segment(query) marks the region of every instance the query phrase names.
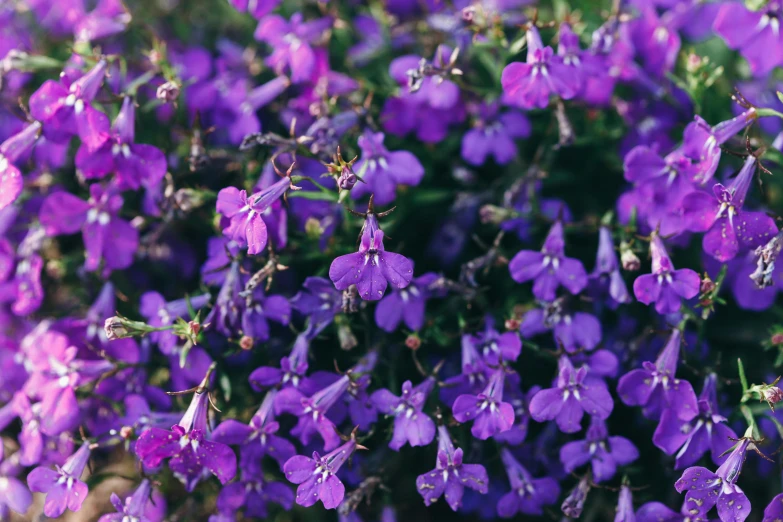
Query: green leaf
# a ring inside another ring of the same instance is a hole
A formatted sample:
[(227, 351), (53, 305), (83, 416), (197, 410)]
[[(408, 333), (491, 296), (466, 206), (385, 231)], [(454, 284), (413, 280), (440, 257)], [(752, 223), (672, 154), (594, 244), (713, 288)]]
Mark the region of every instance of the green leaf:
[(739, 357), (737, 361), (738, 363), (738, 370), (741, 383), (743, 392), (743, 396), (747, 392), (748, 388), (748, 384), (745, 373), (744, 366), (741, 359)]
[(220, 387), (223, 392), (225, 401), (227, 402), (230, 401), (232, 390), (231, 383), (230, 379), (226, 373), (222, 373), (219, 379), (219, 383)]

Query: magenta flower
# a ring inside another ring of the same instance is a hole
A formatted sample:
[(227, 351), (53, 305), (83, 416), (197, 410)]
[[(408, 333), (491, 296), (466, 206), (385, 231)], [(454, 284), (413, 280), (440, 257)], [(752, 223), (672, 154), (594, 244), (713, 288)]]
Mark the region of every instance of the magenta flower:
[(30, 489), (34, 492), (41, 492), (46, 494), (46, 499), (44, 505), (44, 513), (47, 517), (56, 518), (60, 516), (68, 509), (75, 512), (79, 511), (88, 494), (88, 487), (80, 478), (89, 460), (91, 451), (89, 443), (84, 443), (77, 451), (66, 460), (62, 467), (57, 466), (57, 472), (46, 467), (40, 466), (31, 471), (27, 479)]
[(139, 233), (130, 223), (117, 217), (123, 203), (123, 198), (111, 190), (105, 190), (98, 184), (91, 184), (90, 189), (90, 198), (87, 202), (67, 192), (56, 192), (48, 196), (41, 206), (39, 218), (48, 235), (73, 234), (81, 229), (86, 252), (85, 269), (93, 272), (99, 268), (102, 260), (106, 271), (119, 270), (130, 267), (139, 242)]
[(362, 152), (361, 157), (354, 166), (354, 172), (365, 182), (354, 185), (351, 194), (356, 199), (369, 194), (373, 194), (375, 203), (379, 205), (386, 205), (393, 202), (396, 197), (396, 190), (398, 185), (417, 186), (421, 181), (424, 175), (424, 168), (414, 154), (408, 151), (388, 151), (384, 145), (385, 134), (367, 131), (358, 138), (358, 144)]
[(748, 62), (753, 76), (762, 77), (768, 75), (774, 68), (783, 64), (783, 33), (781, 33), (780, 21), (783, 14), (783, 8), (780, 3), (772, 1), (761, 5), (758, 10), (751, 10), (741, 2), (727, 2), (723, 3), (714, 21), (714, 31), (723, 38), (729, 48), (739, 51)]
[(569, 433), (578, 432), (581, 428), (581, 421), (585, 412), (592, 416), (604, 419), (608, 418), (614, 406), (612, 398), (604, 382), (599, 379), (586, 379), (588, 368), (583, 366), (576, 370), (567, 356), (563, 355), (559, 361), (558, 376), (554, 388), (544, 389), (538, 392), (530, 402), (530, 414), (535, 421), (542, 422), (554, 419), (562, 432)]
[(681, 330), (675, 329), (654, 363), (647, 361), (643, 362), (643, 369), (632, 370), (620, 378), (618, 382), (617, 391), (622, 401), (629, 406), (642, 406), (644, 414), (649, 418), (659, 418), (664, 409), (673, 409), (679, 419), (691, 419), (699, 411), (695, 394), (691, 385), (687, 380), (682, 380), (675, 377), (679, 357), (681, 340)]
[(560, 460), (566, 472), (571, 473), (579, 467), (589, 462), (591, 464), (593, 480), (597, 483), (609, 480), (617, 473), (617, 467), (629, 464), (639, 458), (639, 451), (631, 441), (624, 437), (616, 436), (609, 436), (605, 421), (596, 417), (592, 417), (590, 426), (587, 431), (587, 435), (584, 440), (574, 441), (564, 444), (560, 450)]
[(170, 458), (169, 467), (183, 483), (188, 491), (192, 491), (208, 470), (218, 478), (221, 484), (225, 484), (236, 475), (236, 455), (227, 445), (209, 440), (209, 429), (207, 418), (209, 403), (207, 389), (208, 375), (197, 389), (187, 410), (180, 421), (169, 430), (153, 427), (147, 428), (136, 441), (135, 450), (139, 458), (146, 467), (153, 468), (157, 466), (166, 458)]
[(448, 432), (446, 426), (438, 426), (438, 448), (436, 468), (429, 472), (418, 476), (416, 480), (416, 486), (419, 493), (423, 498), (425, 505), (429, 506), (445, 494), (445, 500), (455, 513), (461, 506), (465, 486), (482, 494), (487, 494), (489, 479), (484, 466), (477, 464), (463, 464), (463, 450), (459, 448), (455, 449)]
[(512, 278), (519, 283), (534, 280), (533, 293), (536, 298), (545, 301), (553, 301), (556, 296), (556, 289), (561, 285), (573, 294), (577, 294), (583, 290), (587, 284), (587, 275), (581, 262), (572, 258), (564, 257), (564, 242), (562, 222), (558, 220), (551, 228), (540, 252), (525, 250), (518, 252), (510, 262), (509, 267)]
[(394, 432), (389, 447), (397, 451), (408, 442), (412, 447), (419, 446), (425, 446), (431, 443), (434, 438), (436, 429), (434, 423), (430, 417), (421, 411), (435, 384), (435, 378), (429, 377), (414, 388), (409, 380), (404, 382), (402, 388), (402, 394), (399, 398), (387, 389), (376, 390), (370, 397), (371, 401), (381, 413), (394, 417)]
[(492, 373), (486, 386), (482, 392), (476, 395), (470, 394), (464, 394), (457, 397), (452, 407), (453, 414), (456, 420), (463, 423), (473, 420), (471, 432), (478, 439), (485, 440), (494, 435), (509, 430), (514, 422), (515, 414), (512, 405), (507, 402), (503, 402), (503, 393), (505, 369), (501, 367)]
[(21, 131), (0, 143), (0, 210), (13, 203), (23, 191), (24, 181), (20, 172), (15, 163), (27, 155), (40, 136), (41, 128), (41, 122), (32, 122)]
[(321, 457), (318, 452), (313, 452), (312, 458), (299, 455), (292, 456), (285, 464), (283, 470), (287, 479), (291, 482), (298, 485), (296, 496), (296, 503), (305, 507), (313, 506), (319, 499), (326, 509), (335, 509), (343, 500), (345, 493), (345, 487), (336, 474), (342, 466), (351, 456), (357, 448), (361, 448), (352, 437), (349, 441)]
[(654, 302), (656, 311), (661, 314), (677, 313), (681, 305), (681, 299), (691, 299), (699, 293), (701, 277), (692, 269), (683, 269), (675, 270), (659, 234), (653, 233), (650, 249), (652, 260), (652, 273), (639, 276), (634, 282), (633, 288), (637, 299), (641, 302), (648, 305)]
[(497, 515), (503, 518), (511, 518), (519, 513), (525, 515), (542, 515), (544, 506), (554, 504), (560, 495), (560, 488), (558, 482), (551, 477), (547, 477), (535, 479), (514, 457), (509, 448), (501, 448), (501, 458), (510, 483), (511, 491), (502, 496), (497, 505)]
[(355, 284), (362, 299), (372, 301), (379, 300), (383, 295), (389, 282), (398, 289), (407, 287), (413, 276), (413, 262), (404, 256), (396, 253), (386, 252), (383, 244), (384, 234), (379, 227), (375, 215), (369, 209), (361, 236), (361, 241), (358, 252), (341, 256), (333, 260), (329, 270), (329, 276), (338, 290), (344, 290)]
[(544, 47), (536, 26), (531, 26), (526, 33), (527, 47), (527, 56), (526, 63), (515, 62), (507, 65), (503, 71), (501, 81), (507, 102), (525, 109), (544, 108), (548, 107), (550, 95), (556, 95), (564, 99), (573, 98), (579, 90), (578, 79), (564, 63), (562, 57), (555, 55), (551, 47)]

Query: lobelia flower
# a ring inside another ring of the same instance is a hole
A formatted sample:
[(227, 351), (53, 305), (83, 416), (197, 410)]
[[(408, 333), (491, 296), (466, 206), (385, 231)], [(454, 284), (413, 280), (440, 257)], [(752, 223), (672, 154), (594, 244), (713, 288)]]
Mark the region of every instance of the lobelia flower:
[(571, 473), (577, 468), (589, 462), (591, 463), (593, 479), (596, 483), (608, 480), (615, 476), (618, 466), (626, 465), (638, 459), (639, 453), (635, 445), (625, 437), (615, 436), (609, 436), (605, 421), (596, 417), (592, 417), (590, 426), (587, 431), (585, 440), (568, 442), (560, 448), (560, 460), (566, 472)]
[(243, 470), (241, 480), (229, 484), (223, 487), (218, 495), (216, 505), (218, 513), (209, 517), (209, 522), (232, 522), (236, 520), (236, 512), (244, 507), (244, 515), (249, 518), (264, 519), (268, 518), (268, 511), (267, 504), (271, 502), (278, 504), (286, 510), (290, 510), (293, 506), (294, 500), (294, 494), (288, 486), (280, 482), (265, 481), (262, 474), (249, 473)]
[[(99, 121), (95, 128), (106, 138), (100, 145), (91, 147), (86, 142), (81, 145), (75, 157), (75, 163), (80, 175), (89, 180), (102, 178), (113, 172), (117, 174), (120, 188), (137, 189), (141, 186), (150, 187), (158, 185), (164, 178), (167, 167), (166, 158), (161, 150), (151, 145), (135, 144), (135, 101), (127, 95), (111, 129), (109, 129), (108, 121)], [(101, 127), (102, 122), (106, 127)]]
[(303, 393), (311, 393), (316, 391), (313, 380), (305, 376), (308, 368), (308, 359), (310, 342), (321, 330), (313, 327), (312, 323), (309, 323), (305, 331), (297, 336), (290, 354), (280, 360), (280, 368), (265, 366), (260, 367), (253, 371), (249, 377), (250, 384), (254, 390), (259, 391), (276, 386), (300, 388)]
[(500, 114), (500, 105), (497, 101), (492, 103), (482, 103), (468, 106), (468, 110), (473, 116), (473, 127), (463, 135), (461, 146), (461, 156), (469, 165), (479, 166), (484, 164), (490, 155), (498, 165), (505, 165), (509, 163), (517, 156), (518, 150), (514, 140), (528, 137), (532, 131), (531, 123), (522, 112), (510, 110)]
[(419, 493), (423, 498), (425, 505), (429, 506), (443, 496), (450, 507), (455, 512), (460, 508), (465, 486), (482, 494), (487, 494), (489, 479), (484, 466), (477, 464), (463, 464), (463, 450), (459, 448), (455, 449), (449, 434), (445, 426), (438, 426), (438, 450), (436, 464), (436, 468), (429, 472), (418, 476), (416, 480), (416, 486)]
[(501, 459), (509, 479), (511, 491), (502, 496), (497, 505), (497, 515), (503, 518), (512, 518), (518, 513), (525, 515), (542, 515), (544, 506), (554, 504), (561, 493), (558, 482), (550, 477), (534, 479), (530, 473), (516, 460), (508, 448), (501, 448)]
[(41, 130), (41, 123), (36, 121), (29, 124), (22, 130), (0, 143), (0, 210), (14, 203), (23, 190), (24, 182), (21, 172), (15, 164), (21, 159), (27, 155), (40, 136)]
[(738, 50), (748, 62), (753, 75), (759, 77), (767, 76), (775, 67), (783, 64), (783, 36), (781, 32), (780, 21), (783, 16), (783, 5), (779, 2), (773, 1), (759, 5), (759, 10), (751, 10), (740, 2), (727, 2), (722, 5), (714, 21), (714, 30), (726, 43), (729, 48)]
[(493, 438), (499, 442), (514, 446), (522, 444), (525, 440), (527, 435), (530, 418), (529, 405), (532, 399), (541, 388), (537, 386), (531, 387), (527, 392), (523, 392), (518, 377), (513, 379), (510, 375), (506, 382), (505, 397), (514, 410), (515, 419), (514, 423), (510, 429), (501, 433), (497, 433)]
[(228, 222), (223, 231), (224, 236), (228, 237), (242, 247), (247, 246), (249, 255), (257, 255), (265, 249), (268, 239), (267, 225), (262, 218), (269, 208), (285, 194), (287, 190), (300, 190), (292, 182), (289, 176), (290, 172), (278, 181), (267, 188), (248, 196), (246, 191), (231, 187), (224, 188), (218, 193), (216, 209)]
[(514, 422), (514, 408), (507, 402), (503, 402), (503, 393), (505, 374), (505, 369), (501, 366), (491, 374), (485, 388), (478, 394), (465, 394), (458, 396), (452, 406), (453, 414), (456, 420), (463, 423), (473, 420), (471, 431), (472, 435), (481, 440), (485, 440), (494, 435), (509, 430)]
[(434, 438), (436, 430), (433, 420), (422, 411), (424, 405), (436, 382), (434, 377), (429, 377), (413, 388), (411, 381), (405, 381), (402, 386), (402, 393), (400, 397), (385, 389), (377, 390), (371, 395), (371, 399), (376, 408), (382, 413), (394, 417), (394, 431), (389, 447), (397, 451), (408, 442), (412, 447), (429, 445)]
[(636, 522), (709, 522), (708, 517), (695, 508), (691, 509), (688, 508), (687, 502), (683, 504), (679, 514), (659, 502), (650, 502), (643, 505), (636, 513)]
[(596, 256), (596, 261), (594, 270), (589, 277), (592, 284), (590, 289), (595, 289), (599, 295), (608, 295), (607, 302), (613, 307), (630, 302), (631, 298), (624, 280), (620, 271), (620, 266), (614, 244), (611, 230), (604, 225), (599, 230), (599, 243)]
[(123, 201), (122, 197), (110, 189), (106, 190), (98, 184), (91, 184), (90, 189), (90, 198), (87, 202), (67, 192), (55, 192), (45, 199), (40, 210), (39, 218), (48, 235), (74, 234), (81, 229), (86, 252), (85, 269), (93, 272), (98, 269), (102, 260), (106, 271), (121, 270), (131, 265), (139, 243), (139, 232), (130, 223), (118, 217)]
[(572, 490), (561, 505), (561, 510), (566, 517), (577, 518), (581, 516), (587, 497), (592, 487), (592, 483), (589, 474), (586, 474)]
[(494, 319), (490, 315), (485, 318), (485, 330), (476, 334), (466, 334), (462, 336), (461, 342), (471, 344), (476, 351), (481, 354), (488, 365), (494, 366), (499, 365), (501, 361), (514, 362), (518, 359), (522, 349), (522, 343), (518, 335), (514, 332), (505, 332), (501, 334), (494, 328), (495, 324)]
[(93, 108), (91, 104), (102, 84), (106, 74), (107, 62), (101, 59), (92, 69), (68, 86), (53, 80), (48, 80), (35, 92), (31, 96), (29, 101), (30, 113), (34, 119), (42, 123), (44, 137), (55, 143), (63, 143), (77, 133), (83, 143), (92, 149), (98, 146), (107, 138), (100, 130), (108, 127), (108, 117), (103, 113)]
[(46, 499), (44, 505), (44, 513), (47, 517), (56, 518), (60, 516), (68, 509), (75, 512), (79, 511), (88, 494), (88, 487), (80, 478), (89, 460), (91, 451), (90, 443), (84, 443), (77, 451), (66, 460), (62, 467), (57, 466), (57, 472), (46, 467), (40, 466), (31, 471), (27, 478), (28, 485), (33, 492), (41, 492), (46, 494)]
[(25, 515), (33, 500), (32, 494), (26, 485), (16, 477), (22, 469), (15, 454), (4, 460), (0, 466), (0, 516), (9, 521), (11, 517), (9, 510), (21, 515)]
[(697, 400), (691, 384), (686, 380), (677, 379), (675, 375), (679, 358), (681, 339), (681, 331), (675, 328), (655, 362), (645, 361), (642, 369), (635, 369), (622, 376), (618, 382), (617, 391), (620, 398), (627, 406), (642, 406), (644, 415), (649, 418), (659, 418), (665, 409), (672, 409), (679, 419), (692, 419), (698, 412)]
[(512, 278), (519, 283), (534, 280), (533, 293), (536, 298), (545, 301), (553, 301), (556, 296), (556, 289), (561, 285), (573, 294), (577, 294), (583, 290), (587, 284), (587, 275), (581, 262), (572, 258), (565, 257), (564, 252), (565, 247), (562, 222), (558, 220), (551, 228), (540, 252), (525, 250), (518, 252), (510, 262), (509, 267)]
[(506, 66), (502, 73), (501, 81), (506, 102), (524, 109), (544, 108), (548, 106), (551, 94), (567, 100), (574, 97), (579, 90), (578, 79), (564, 62), (562, 57), (555, 55), (551, 47), (544, 47), (539, 32), (535, 26), (531, 26), (526, 32), (527, 50), (526, 63), (514, 62)]
[[(160, 293), (153, 291), (142, 293), (139, 308), (140, 314), (147, 319), (147, 325), (160, 328), (172, 325), (177, 319), (189, 317), (189, 308), (197, 312), (209, 302), (211, 295), (207, 293), (185, 299), (180, 299), (167, 302)], [(156, 331), (149, 334), (148, 338), (155, 343), (164, 355), (177, 355), (178, 337), (171, 331)]]
[(207, 417), (209, 404), (207, 388), (214, 364), (195, 392), (189, 407), (179, 422), (169, 430), (150, 426), (140, 436), (135, 445), (135, 452), (145, 467), (156, 468), (165, 458), (170, 458), (169, 467), (177, 478), (184, 484), (187, 491), (192, 491), (208, 470), (224, 485), (236, 475), (236, 456), (229, 446), (209, 440), (210, 430)]
[(390, 333), (396, 330), (402, 321), (410, 330), (417, 331), (423, 327), (426, 318), (425, 311), (426, 301), (432, 297), (441, 297), (444, 292), (430, 291), (429, 286), (439, 278), (437, 274), (430, 272), (413, 279), (407, 287), (397, 291), (392, 291), (379, 301), (375, 309), (375, 322), (383, 330)]
[(311, 45), (323, 36), (332, 26), (332, 19), (327, 17), (305, 22), (301, 13), (294, 13), (288, 21), (278, 15), (269, 15), (261, 19), (254, 35), (257, 40), (263, 41), (273, 48), (271, 55), (266, 59), (266, 63), (275, 70), (278, 75), (282, 75), (286, 70), (290, 71), (290, 75), (292, 83), (301, 83), (310, 80), (316, 67), (316, 54)]
[[(116, 493), (112, 493), (110, 498), (112, 505), (117, 512), (101, 516), (98, 522), (154, 522), (161, 519), (156, 516), (158, 516), (156, 503), (163, 501), (163, 497), (158, 495), (151, 501), (151, 496), (153, 492), (151, 483), (148, 479), (144, 479), (132, 494), (126, 498), (124, 502)], [(165, 514), (165, 506), (162, 513)]]
[(649, 305), (654, 302), (656, 311), (660, 314), (678, 313), (681, 305), (681, 299), (691, 299), (699, 293), (701, 279), (697, 273), (690, 269), (683, 269), (675, 270), (659, 234), (654, 231), (650, 245), (650, 251), (652, 258), (652, 273), (639, 276), (634, 282), (634, 293), (637, 299), (644, 304)]
[(614, 522), (637, 522), (633, 507), (633, 501), (631, 489), (627, 485), (623, 484), (620, 489)]
[(394, 201), (396, 197), (396, 189), (398, 185), (413, 186), (418, 186), (424, 175), (424, 168), (416, 157), (411, 152), (403, 150), (397, 151), (388, 151), (384, 145), (385, 134), (381, 133), (373, 133), (368, 130), (359, 137), (358, 144), (361, 150), (361, 157), (354, 166), (354, 171), (363, 182), (355, 185), (351, 192), (353, 198), (357, 199), (369, 194), (373, 194), (375, 203), (382, 205), (386, 205)]
[(551, 330), (556, 343), (561, 346), (569, 353), (574, 353), (580, 350), (593, 350), (602, 339), (602, 330), (600, 322), (594, 315), (583, 312), (569, 312), (564, 305), (564, 299), (560, 298), (550, 303), (539, 303), (542, 307), (533, 309), (525, 313), (519, 330), (522, 337), (528, 339), (545, 332)]
[(653, 443), (663, 451), (670, 455), (676, 454), (675, 469), (682, 469), (696, 463), (709, 448), (714, 463), (720, 465), (725, 461), (724, 453), (733, 446), (733, 440), (737, 439), (736, 434), (726, 423), (727, 419), (719, 414), (716, 387), (717, 375), (709, 374), (705, 379), (704, 386), (698, 400), (698, 410), (682, 419), (678, 417), (678, 409), (664, 409), (660, 422), (653, 436)]
[(713, 187), (713, 194), (699, 191), (688, 194), (683, 200), (682, 204), (685, 210), (685, 218), (688, 230), (696, 232), (706, 232), (703, 238), (703, 250), (721, 262), (729, 261), (737, 255), (741, 247), (753, 249), (763, 244), (777, 233), (777, 227), (773, 219), (762, 212), (752, 212), (743, 210), (743, 205), (754, 175), (757, 159), (751, 155), (746, 160), (738, 175), (729, 183), (728, 188), (717, 182)]
[(444, 385), (440, 389), (440, 397), (442, 401), (448, 404), (452, 404), (460, 394), (478, 394), (485, 386), (488, 380), (489, 370), (487, 365), (478, 352), (474, 343), (468, 343), (463, 341), (461, 344), (461, 373), (455, 376), (446, 379)]
[(641, 11), (640, 16), (627, 24), (623, 24), (623, 28), (627, 33), (637, 54), (641, 59), (645, 70), (655, 77), (659, 78), (672, 71), (681, 45), (681, 41), (670, 11), (659, 17), (654, 7), (646, 5)]
[(379, 227), (376, 215), (373, 211), (372, 195), (361, 234), (359, 252), (343, 255), (333, 260), (329, 270), (329, 276), (338, 290), (345, 290), (355, 284), (362, 299), (371, 301), (378, 300), (383, 296), (388, 283), (397, 288), (405, 288), (411, 282), (413, 275), (413, 262), (404, 256), (396, 253), (386, 252), (383, 244), (384, 234)]
[(274, 419), (273, 407), (277, 391), (273, 389), (267, 392), (258, 410), (247, 425), (233, 419), (228, 419), (224, 421), (213, 431), (211, 439), (215, 442), (230, 445), (240, 445), (240, 468), (254, 475), (262, 476), (263, 472), (261, 465), (262, 458), (267, 454), (276, 460), (282, 469), (285, 462), (296, 453), (296, 449), (292, 443), (276, 434), (279, 429), (279, 424)]
[(555, 387), (539, 391), (530, 402), (530, 413), (533, 419), (539, 422), (555, 419), (560, 430), (566, 433), (575, 433), (581, 429), (581, 421), (585, 412), (592, 416), (604, 419), (608, 418), (613, 408), (613, 400), (604, 382), (599, 379), (586, 379), (588, 368), (583, 366), (576, 370), (567, 356), (563, 355), (559, 360), (558, 367), (558, 376), (555, 383)]
[(783, 492), (774, 497), (767, 507), (764, 512), (764, 517), (762, 522), (780, 522), (783, 518)]
[(743, 522), (750, 513), (751, 505), (746, 495), (736, 484), (742, 469), (747, 450), (755, 448), (755, 444), (746, 436), (739, 441), (725, 461), (714, 473), (703, 467), (691, 467), (685, 470), (682, 476), (675, 483), (675, 489), (681, 493), (686, 492), (685, 503), (690, 509), (698, 510), (699, 514), (705, 515), (717, 504), (718, 513), (722, 522)]
[(589, 78), (599, 76), (605, 72), (603, 59), (589, 51), (581, 49), (579, 36), (575, 33), (569, 23), (563, 22), (559, 28), (557, 54), (561, 59), (568, 72), (567, 81), (576, 94), (582, 93)]

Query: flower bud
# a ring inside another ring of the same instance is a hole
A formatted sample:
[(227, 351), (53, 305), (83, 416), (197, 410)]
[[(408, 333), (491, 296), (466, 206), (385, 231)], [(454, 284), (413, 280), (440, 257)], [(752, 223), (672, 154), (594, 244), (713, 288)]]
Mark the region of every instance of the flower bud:
[(313, 217), (309, 217), (305, 223), (305, 232), (308, 238), (311, 239), (316, 240), (320, 239), (323, 234), (324, 230), (320, 222), (317, 218)]
[(588, 494), (591, 488), (589, 475), (582, 478), (575, 488), (572, 490), (563, 502), (561, 506), (562, 512), (567, 516), (575, 519), (580, 517)]
[(248, 351), (252, 349), (254, 342), (253, 338), (246, 335), (244, 335), (240, 338), (239, 343), (239, 345), (242, 350)]
[(349, 166), (344, 166), (342, 169), (337, 181), (337, 184), (340, 190), (351, 190), (357, 182), (357, 175), (353, 172)]
[(134, 431), (133, 427), (129, 426), (123, 426), (120, 430), (119, 435), (120, 433), (120, 437), (126, 440), (130, 440), (133, 437)]
[(517, 317), (513, 317), (508, 319), (505, 321), (505, 328), (510, 331), (515, 331), (519, 329), (521, 325), (521, 320)]
[(778, 387), (774, 385), (771, 385), (762, 391), (762, 397), (770, 406), (774, 410), (774, 405), (783, 400), (783, 391)]
[(174, 200), (178, 208), (184, 212), (189, 212), (203, 205), (206, 201), (206, 193), (190, 188), (183, 188), (176, 191), (174, 195)]
[(625, 241), (622, 241), (619, 246), (621, 263), (623, 270), (632, 272), (640, 269), (641, 263), (639, 259), (632, 250), (630, 244)]
[(775, 262), (783, 246), (783, 231), (780, 232), (766, 244), (757, 248), (754, 254), (758, 258), (756, 270), (749, 276), (760, 290), (774, 284), (773, 276), (775, 269)]
[(463, 21), (469, 24), (473, 22), (475, 18), (476, 10), (475, 6), (470, 6), (463, 8), (461, 12), (461, 16)]
[(770, 340), (771, 344), (775, 345), (779, 345), (783, 344), (783, 333), (777, 333), (773, 334)]
[(480, 219), (483, 224), (489, 224), (498, 225), (512, 217), (512, 212), (507, 209), (493, 205), (488, 204), (481, 207), (479, 211), (479, 215)]
[(410, 349), (415, 351), (419, 349), (421, 345), (421, 340), (416, 334), (411, 334), (406, 338), (405, 343), (406, 347)]
[(162, 101), (166, 103), (170, 103), (174, 102), (178, 99), (180, 92), (180, 86), (177, 82), (173, 81), (168, 81), (158, 87), (156, 94), (157, 99)]
[(120, 318), (115, 316), (105, 320), (104, 329), (106, 336), (108, 340), (115, 340), (130, 337), (128, 329), (123, 324)]
[(338, 325), (338, 337), (341, 349), (348, 351), (352, 349), (358, 345), (358, 341), (356, 338), (347, 322), (343, 322), (341, 321)]
[(705, 273), (701, 281), (700, 288), (700, 293), (705, 294), (710, 293), (715, 290), (716, 286), (709, 276), (709, 275)]

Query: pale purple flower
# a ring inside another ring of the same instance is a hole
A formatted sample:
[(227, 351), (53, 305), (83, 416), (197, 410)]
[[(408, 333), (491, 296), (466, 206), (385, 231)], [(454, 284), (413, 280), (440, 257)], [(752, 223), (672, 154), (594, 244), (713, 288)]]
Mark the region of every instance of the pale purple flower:
[(617, 511), (614, 522), (637, 522), (633, 507), (633, 499), (631, 489), (625, 484), (621, 486), (621, 487), (618, 499), (618, 504), (616, 510)]
[(483, 103), (469, 106), (469, 110), (473, 115), (473, 128), (464, 134), (461, 144), (461, 156), (468, 163), (475, 166), (483, 165), (490, 155), (498, 165), (505, 165), (511, 162), (517, 156), (518, 150), (514, 140), (528, 137), (532, 131), (532, 125), (524, 114), (518, 111), (512, 110), (501, 113), (499, 102), (493, 103)]
[(165, 502), (162, 495), (156, 495), (154, 502), (158, 503), (163, 502), (164, 506), (155, 505), (151, 500), (151, 496), (153, 492), (151, 483), (148, 479), (144, 479), (130, 496), (127, 497), (124, 502), (116, 493), (112, 493), (110, 498), (112, 505), (117, 512), (101, 516), (98, 522), (157, 522), (158, 519), (156, 511), (162, 506), (165, 514)]
[(661, 314), (668, 314), (678, 312), (680, 308), (682, 299), (691, 299), (699, 293), (701, 279), (697, 273), (690, 269), (683, 269), (675, 270), (661, 238), (658, 233), (654, 233), (650, 245), (650, 251), (652, 258), (652, 273), (639, 276), (634, 282), (633, 288), (637, 299), (641, 302), (648, 305), (654, 303), (656, 311)]
[(564, 304), (561, 298), (549, 303), (540, 303), (540, 308), (535, 308), (525, 313), (519, 330), (522, 337), (528, 339), (551, 330), (556, 343), (561, 346), (569, 353), (574, 353), (580, 350), (593, 350), (602, 339), (602, 330), (600, 321), (594, 315), (584, 312), (571, 312)]
[(80, 480), (82, 474), (89, 460), (91, 451), (89, 443), (84, 443), (64, 464), (55, 471), (43, 466), (35, 468), (27, 477), (28, 485), (33, 492), (41, 492), (46, 494), (46, 499), (44, 505), (44, 513), (47, 517), (56, 518), (62, 515), (67, 509), (75, 512), (79, 511), (88, 493), (88, 486)]
[(589, 276), (592, 284), (590, 288), (599, 290), (601, 294), (608, 295), (608, 302), (614, 306), (621, 304), (629, 303), (631, 299), (628, 289), (621, 273), (617, 255), (614, 246), (611, 229), (605, 225), (599, 229), (599, 240), (594, 271)]
[(397, 451), (407, 443), (413, 446), (425, 446), (431, 443), (435, 436), (436, 427), (432, 419), (422, 411), (424, 405), (435, 384), (435, 379), (431, 376), (413, 388), (410, 380), (403, 383), (401, 396), (399, 398), (387, 389), (377, 390), (371, 395), (371, 399), (376, 408), (383, 414), (394, 417), (394, 431), (389, 447)]
[(507, 402), (503, 402), (503, 392), (505, 373), (505, 369), (501, 367), (492, 373), (486, 386), (479, 394), (464, 394), (457, 397), (452, 407), (453, 414), (456, 420), (463, 423), (473, 421), (471, 432), (475, 438), (484, 440), (496, 434), (509, 430), (513, 424), (515, 414), (512, 405)]
[(487, 364), (494, 366), (500, 364), (501, 361), (512, 362), (517, 361), (522, 349), (522, 343), (516, 332), (505, 332), (501, 334), (494, 328), (495, 324), (494, 319), (490, 316), (485, 317), (485, 330), (476, 334), (466, 334), (462, 336), (461, 342), (471, 344), (476, 351), (482, 355)]
[(358, 144), (361, 150), (361, 157), (356, 163), (353, 170), (363, 182), (355, 185), (351, 191), (352, 197), (356, 199), (366, 195), (373, 194), (375, 204), (386, 205), (393, 202), (396, 198), (397, 186), (417, 186), (421, 181), (424, 175), (424, 168), (416, 157), (411, 152), (403, 150), (397, 151), (388, 151), (384, 145), (385, 135), (381, 133), (374, 133), (367, 131), (358, 138)]
[(555, 503), (560, 494), (560, 488), (558, 482), (551, 477), (535, 478), (517, 460), (508, 448), (501, 448), (501, 458), (511, 486), (511, 491), (502, 496), (497, 505), (497, 515), (503, 518), (511, 518), (518, 514), (529, 515), (542, 515), (544, 506), (550, 505)]
[(729, 48), (738, 50), (747, 61), (754, 76), (762, 77), (768, 75), (774, 68), (783, 64), (783, 33), (781, 33), (780, 21), (783, 14), (783, 5), (778, 1), (773, 1), (760, 5), (759, 10), (752, 10), (741, 2), (735, 1), (730, 1), (723, 4), (714, 21), (714, 30), (726, 43)]
[(305, 507), (313, 506), (319, 499), (326, 509), (335, 509), (343, 500), (345, 493), (345, 487), (336, 474), (358, 447), (357, 442), (353, 438), (322, 457), (317, 452), (313, 452), (312, 458), (296, 455), (290, 458), (283, 467), (286, 478), (291, 482), (298, 485), (296, 496), (296, 503)]
[(24, 129), (0, 143), (0, 210), (13, 203), (23, 191), (24, 182), (21, 172), (15, 164), (27, 155), (40, 136), (41, 128), (41, 123), (36, 121), (29, 124)]
[(393, 290), (382, 299), (375, 308), (375, 322), (383, 330), (390, 333), (396, 330), (402, 321), (410, 330), (419, 331), (424, 325), (426, 314), (425, 306), (428, 299), (441, 293), (430, 291), (429, 286), (438, 279), (438, 275), (430, 272), (413, 279), (409, 285), (399, 290)]
[(635, 445), (625, 437), (617, 436), (609, 436), (605, 421), (596, 417), (592, 417), (590, 426), (587, 431), (586, 439), (582, 440), (569, 442), (562, 446), (560, 450), (560, 460), (566, 472), (571, 473), (584, 464), (591, 463), (593, 480), (597, 483), (609, 480), (614, 477), (617, 471), (617, 467), (629, 464), (639, 458), (639, 452)]

